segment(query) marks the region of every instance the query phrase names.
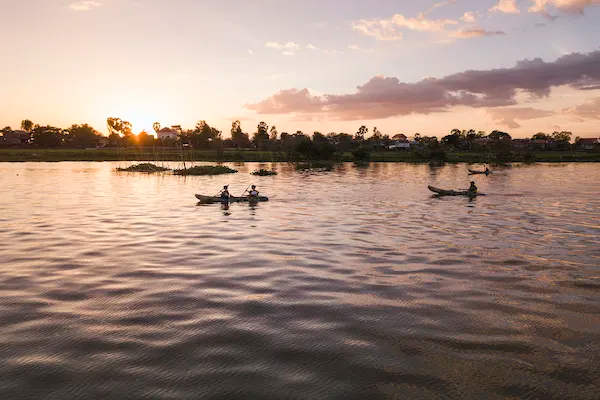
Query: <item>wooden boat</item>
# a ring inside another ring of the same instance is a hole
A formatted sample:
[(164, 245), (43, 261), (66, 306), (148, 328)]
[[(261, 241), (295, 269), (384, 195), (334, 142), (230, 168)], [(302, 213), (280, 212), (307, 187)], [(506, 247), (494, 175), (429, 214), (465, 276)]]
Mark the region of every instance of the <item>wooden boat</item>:
[(261, 202), (268, 201), (268, 197), (263, 196), (249, 197), (244, 196), (238, 197), (230, 196), (226, 201), (220, 197), (216, 196), (208, 196), (199, 194), (195, 194), (195, 197), (202, 203), (208, 204), (219, 203), (223, 203), (246, 202)]
[(491, 171), (482, 171), (470, 170), (469, 168), (469, 175), (478, 174), (483, 174), (488, 175), (492, 173)]
[(472, 193), (467, 190), (461, 190), (457, 191), (453, 190), (447, 190), (434, 187), (429, 185), (428, 188), (431, 191), (441, 196), (466, 196), (473, 197), (477, 196), (477, 193)]

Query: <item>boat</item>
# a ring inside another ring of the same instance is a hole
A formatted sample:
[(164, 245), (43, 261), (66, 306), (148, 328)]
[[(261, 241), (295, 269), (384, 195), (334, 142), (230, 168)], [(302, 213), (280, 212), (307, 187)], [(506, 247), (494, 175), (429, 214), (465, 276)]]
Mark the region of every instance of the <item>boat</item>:
[(492, 172), (488, 170), (489, 171), (478, 171), (469, 169), (469, 175), (478, 174), (483, 174), (488, 175), (492, 173)]
[(438, 188), (428, 185), (428, 189), (438, 195), (443, 196), (466, 196), (473, 197), (477, 196), (477, 193), (472, 193), (467, 190), (461, 190), (457, 191), (453, 190), (447, 190)]
[(226, 200), (225, 200), (218, 196), (208, 196), (199, 194), (195, 194), (195, 197), (202, 203), (208, 204), (219, 203), (223, 203), (246, 202), (261, 202), (268, 201), (268, 197), (264, 196), (249, 197), (245, 196), (239, 197), (231, 196)]

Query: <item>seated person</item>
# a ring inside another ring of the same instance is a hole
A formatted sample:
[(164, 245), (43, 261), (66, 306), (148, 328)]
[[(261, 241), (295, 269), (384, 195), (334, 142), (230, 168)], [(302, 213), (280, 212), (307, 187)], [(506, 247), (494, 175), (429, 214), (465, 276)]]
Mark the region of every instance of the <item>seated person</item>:
[(256, 186), (252, 184), (250, 192), (249, 190), (248, 193), (248, 197), (257, 197), (259, 193), (256, 189)]
[(225, 185), (223, 189), (221, 191), (219, 195), (222, 200), (228, 200), (230, 196), (229, 192), (228, 191), (228, 185)]
[(469, 190), (468, 188), (469, 195), (476, 195), (478, 190), (476, 186), (474, 181), (472, 181), (471, 180)]

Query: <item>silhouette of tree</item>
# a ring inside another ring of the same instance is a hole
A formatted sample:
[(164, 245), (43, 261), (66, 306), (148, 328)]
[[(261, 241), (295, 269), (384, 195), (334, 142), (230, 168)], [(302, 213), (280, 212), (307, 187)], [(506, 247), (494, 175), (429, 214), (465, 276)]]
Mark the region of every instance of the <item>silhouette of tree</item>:
[(235, 120), (232, 124), (231, 132), (232, 142), (235, 147), (244, 148), (249, 147), (250, 143), (249, 136), (241, 130), (241, 124), (239, 120)]
[(97, 131), (92, 127), (87, 124), (81, 125), (72, 125), (67, 131), (66, 143), (71, 147), (84, 148), (97, 146), (101, 137)]
[(549, 135), (543, 132), (539, 132), (532, 136), (532, 140), (551, 140), (551, 135)]
[(254, 146), (260, 150), (265, 149), (269, 141), (269, 136), (268, 125), (264, 122), (260, 122), (257, 126), (257, 132), (254, 134), (253, 141)]
[(364, 125), (360, 127), (355, 136), (355, 141), (359, 143), (363, 142), (368, 132), (368, 128)]
[(161, 127), (161, 126), (160, 122), (154, 122), (153, 125), (153, 129), (155, 133), (158, 133), (160, 131)]
[(60, 147), (63, 142), (63, 133), (62, 129), (56, 127), (48, 126), (41, 126), (37, 125), (36, 127), (32, 129), (32, 135), (35, 146), (43, 148), (47, 148)]
[(488, 137), (495, 140), (511, 140), (511, 136), (508, 133), (500, 131), (495, 130), (491, 132)]
[(21, 129), (29, 133), (31, 133), (34, 127), (34, 126), (33, 122), (27, 119), (26, 119), (21, 122)]

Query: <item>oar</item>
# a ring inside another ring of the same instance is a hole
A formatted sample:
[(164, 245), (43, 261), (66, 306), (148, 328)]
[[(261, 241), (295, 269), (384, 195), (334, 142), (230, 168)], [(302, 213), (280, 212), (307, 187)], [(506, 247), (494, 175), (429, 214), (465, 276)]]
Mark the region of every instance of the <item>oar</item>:
[(249, 187), (250, 189), (251, 184), (245, 189), (245, 190), (240, 197), (242, 197), (247, 191)]
[[(222, 189), (218, 192), (218, 193), (213, 196), (214, 197), (216, 197), (221, 193)], [(225, 185), (228, 187), (229, 185), (230, 184)]]

